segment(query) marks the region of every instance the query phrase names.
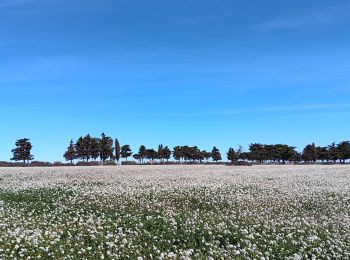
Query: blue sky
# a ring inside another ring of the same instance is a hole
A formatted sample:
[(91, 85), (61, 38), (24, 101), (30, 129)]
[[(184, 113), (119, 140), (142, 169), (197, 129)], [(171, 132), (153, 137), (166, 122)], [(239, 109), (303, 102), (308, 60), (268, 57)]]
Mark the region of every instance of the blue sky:
[(332, 142), (350, 139), (350, 5), (349, 1), (296, 0), (290, 1), (179, 0), (175, 1), (63, 0), (0, 0), (0, 11), (0, 160), (9, 160), (15, 140), (22, 137), (31, 137), (35, 159), (53, 161), (60, 160), (70, 140), (89, 133), (96, 136), (103, 132), (119, 139), (122, 144), (129, 143), (134, 151), (142, 144), (154, 148), (160, 143), (167, 145), (197, 145), (204, 150), (216, 145), (223, 151), (241, 144), (246, 150), (251, 142), (274, 143), (287, 143), (301, 148), (311, 142), (324, 146)]

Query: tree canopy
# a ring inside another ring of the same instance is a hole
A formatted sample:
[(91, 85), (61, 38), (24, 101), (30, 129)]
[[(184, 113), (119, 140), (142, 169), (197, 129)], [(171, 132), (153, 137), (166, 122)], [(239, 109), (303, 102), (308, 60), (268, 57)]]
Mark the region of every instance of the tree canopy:
[(21, 139), (17, 140), (15, 144), (16, 148), (12, 149), (13, 156), (11, 159), (11, 160), (18, 161), (23, 161), (23, 163), (29, 162), (30, 161), (34, 159), (34, 157), (31, 153), (31, 151), (33, 147), (30, 141), (30, 139), (26, 138)]

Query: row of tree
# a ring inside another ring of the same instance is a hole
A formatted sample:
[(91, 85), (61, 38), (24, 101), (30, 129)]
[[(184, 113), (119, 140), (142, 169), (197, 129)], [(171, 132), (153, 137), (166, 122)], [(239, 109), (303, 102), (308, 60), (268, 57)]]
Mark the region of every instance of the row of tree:
[(192, 147), (188, 146), (175, 146), (172, 152), (168, 146), (159, 145), (157, 150), (152, 149), (148, 149), (143, 145), (140, 146), (138, 153), (133, 154), (129, 145), (124, 145), (120, 147), (118, 140), (116, 138), (113, 145), (113, 139), (103, 133), (102, 133), (100, 138), (92, 137), (89, 135), (79, 137), (75, 144), (72, 139), (63, 157), (68, 161), (73, 162), (73, 160), (78, 159), (88, 162), (91, 160), (95, 160), (99, 158), (103, 163), (107, 160), (115, 160), (119, 161), (120, 158), (125, 158), (126, 162), (131, 156), (140, 163), (144, 163), (146, 159), (150, 161), (159, 160), (160, 162), (169, 161), (172, 155), (175, 160), (180, 161), (190, 161), (194, 162), (196, 161), (201, 162), (204, 160), (208, 161), (211, 157), (216, 162), (222, 160), (222, 158), (219, 150), (214, 146), (212, 152), (202, 151), (196, 146)]
[(233, 162), (239, 160), (252, 161), (260, 163), (275, 163), (298, 162), (316, 163), (317, 161), (324, 162), (330, 162), (336, 163), (337, 161), (345, 163), (346, 160), (350, 159), (350, 141), (344, 141), (337, 144), (333, 142), (331, 145), (324, 147), (317, 146), (313, 143), (306, 146), (301, 153), (297, 152), (293, 146), (282, 144), (269, 145), (256, 143), (249, 146), (249, 152), (242, 152), (242, 148), (240, 147), (236, 150), (230, 147), (228, 154), (228, 159)]
[[(167, 146), (159, 145), (157, 150), (152, 149), (148, 149), (143, 145), (139, 146), (138, 153), (133, 154), (129, 145), (123, 145), (121, 148), (117, 139), (115, 141), (115, 147), (113, 147), (113, 142), (111, 138), (102, 133), (101, 138), (93, 138), (88, 135), (84, 137), (80, 137), (74, 146), (73, 140), (64, 156), (67, 160), (72, 161), (75, 159), (87, 160), (100, 158), (102, 162), (109, 159), (118, 161), (120, 157), (127, 161), (132, 155), (134, 159), (140, 163), (144, 163), (145, 160), (152, 161), (158, 160), (161, 162), (168, 161), (173, 157), (175, 161), (182, 162), (196, 162), (200, 163), (211, 160), (217, 162), (222, 160), (222, 156), (218, 148), (214, 146), (211, 151), (201, 150), (196, 146), (175, 146), (172, 150)], [(344, 162), (350, 158), (350, 141), (344, 141), (337, 144), (333, 143), (326, 147), (321, 147), (317, 146), (313, 143), (306, 146), (301, 153), (295, 150), (295, 147), (284, 144), (271, 144), (271, 145), (255, 143), (250, 145), (248, 152), (243, 152), (241, 145), (238, 149), (230, 148), (227, 153), (227, 159), (233, 163), (239, 161), (251, 161), (259, 163), (273, 163), (302, 162), (314, 163), (318, 161), (327, 162)]]
[[(214, 146), (211, 151), (201, 150), (196, 146), (175, 146), (172, 151), (168, 146), (159, 145), (157, 150), (152, 149), (148, 149), (143, 145), (139, 146), (138, 153), (133, 154), (129, 145), (120, 146), (118, 139), (113, 140), (112, 138), (102, 133), (99, 138), (88, 135), (79, 137), (75, 144), (72, 139), (63, 157), (66, 161), (70, 161), (73, 165), (73, 160), (80, 160), (88, 162), (92, 160), (96, 161), (98, 158), (103, 163), (108, 160), (119, 161), (121, 157), (127, 161), (131, 156), (140, 163), (145, 163), (145, 159), (151, 162), (157, 160), (161, 162), (169, 161), (173, 157), (175, 161), (182, 162), (195, 162), (200, 163), (211, 160), (215, 162), (221, 161), (222, 157), (218, 148)], [(297, 152), (294, 147), (284, 144), (274, 144), (270, 145), (266, 144), (254, 143), (249, 146), (249, 151), (244, 152), (241, 146), (238, 149), (230, 148), (227, 153), (227, 159), (233, 163), (240, 161), (247, 161), (259, 163), (274, 163), (303, 162), (314, 163), (318, 161), (325, 162), (339, 162), (343, 163), (350, 158), (350, 141), (344, 141), (339, 143), (332, 143), (331, 145), (324, 147), (317, 146), (313, 143), (306, 146), (301, 153)], [(16, 148), (12, 149), (13, 157), (11, 160), (29, 162), (35, 158), (31, 153), (32, 145), (29, 139), (25, 138), (16, 141)]]
[(104, 162), (109, 159), (119, 161), (121, 155), (128, 157), (132, 154), (130, 148), (127, 144), (121, 148), (120, 147), (118, 139), (115, 139), (114, 144), (112, 138), (102, 133), (100, 138), (92, 137), (89, 134), (83, 137), (79, 137), (75, 144), (72, 139), (63, 157), (68, 161), (69, 161), (73, 164), (73, 160), (78, 159), (88, 162), (91, 160), (95, 160), (99, 157), (102, 162)]

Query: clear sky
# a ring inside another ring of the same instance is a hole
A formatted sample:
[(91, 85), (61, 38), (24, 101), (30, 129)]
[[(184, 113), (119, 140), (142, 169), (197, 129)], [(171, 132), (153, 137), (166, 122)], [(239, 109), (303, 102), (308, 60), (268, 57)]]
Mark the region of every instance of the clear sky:
[(140, 1), (122, 0), (0, 0), (0, 160), (9, 160), (16, 139), (26, 137), (32, 140), (35, 159), (53, 161), (60, 160), (70, 140), (89, 133), (97, 136), (103, 132), (120, 140), (121, 144), (129, 143), (134, 151), (142, 144), (154, 148), (160, 143), (167, 145), (197, 145), (202, 149), (211, 149), (215, 144), (223, 151), (240, 144), (247, 149), (250, 142), (273, 143), (286, 143), (301, 148), (311, 142), (321, 145), (350, 139), (350, 2), (337, 0), (252, 1), (240, 0), (178, 0), (174, 1), (154, 0)]

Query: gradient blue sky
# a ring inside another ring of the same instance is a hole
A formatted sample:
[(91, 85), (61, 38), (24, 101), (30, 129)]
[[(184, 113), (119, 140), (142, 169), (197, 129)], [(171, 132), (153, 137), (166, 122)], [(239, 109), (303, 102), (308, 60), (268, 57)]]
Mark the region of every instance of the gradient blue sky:
[(156, 1), (78, 0), (0, 0), (0, 160), (9, 160), (15, 140), (22, 137), (30, 137), (35, 148), (33, 152), (37, 160), (61, 160), (69, 141), (87, 133), (98, 135), (102, 132), (119, 139), (122, 144), (129, 143), (134, 151), (142, 144), (154, 148), (160, 143), (171, 146), (187, 144), (210, 150), (214, 144), (223, 150), (240, 144), (247, 149), (250, 142), (275, 143), (286, 143), (297, 146), (299, 150), (311, 141), (319, 145), (326, 145), (332, 142), (350, 139), (350, 1), (296, 0), (292, 1), (196, 0)]

